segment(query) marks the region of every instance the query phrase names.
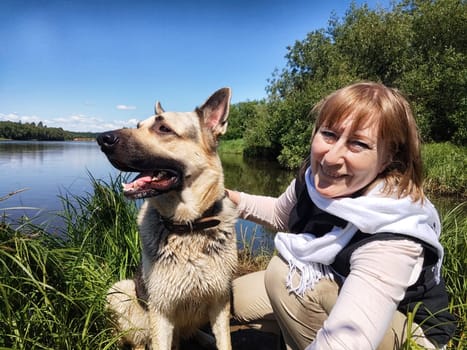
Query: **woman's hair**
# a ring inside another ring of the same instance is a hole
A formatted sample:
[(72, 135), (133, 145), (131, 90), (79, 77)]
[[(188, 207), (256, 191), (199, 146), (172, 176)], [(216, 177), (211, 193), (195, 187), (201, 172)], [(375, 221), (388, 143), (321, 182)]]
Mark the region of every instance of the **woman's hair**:
[(331, 128), (339, 124), (348, 117), (352, 116), (353, 120), (351, 128), (355, 130), (370, 122), (376, 121), (377, 127), (378, 147), (383, 147), (383, 152), (388, 158), (388, 165), (378, 177), (385, 179), (385, 185), (382, 192), (389, 194), (393, 193), (400, 197), (410, 196), (415, 201), (424, 199), (423, 188), (423, 179), (419, 132), (410, 106), (405, 98), (398, 90), (390, 88), (378, 83), (368, 82), (362, 82), (347, 86), (334, 92), (319, 102), (311, 112), (316, 118), (312, 139), (322, 125)]

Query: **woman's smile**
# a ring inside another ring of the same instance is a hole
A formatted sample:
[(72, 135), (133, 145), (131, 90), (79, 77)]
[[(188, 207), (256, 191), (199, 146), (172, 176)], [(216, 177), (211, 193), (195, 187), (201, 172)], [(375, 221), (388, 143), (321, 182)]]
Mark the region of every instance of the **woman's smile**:
[(338, 180), (343, 178), (347, 176), (347, 174), (341, 174), (338, 172), (330, 170), (332, 169), (327, 169), (322, 165), (324, 164), (320, 164), (320, 168), (319, 169), (323, 174), (323, 175), (328, 177), (332, 180)]

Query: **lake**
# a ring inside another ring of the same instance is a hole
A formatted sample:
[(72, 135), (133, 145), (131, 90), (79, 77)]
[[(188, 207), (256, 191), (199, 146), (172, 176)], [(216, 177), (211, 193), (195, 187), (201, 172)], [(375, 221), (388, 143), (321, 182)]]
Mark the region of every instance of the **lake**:
[[(21, 141), (0, 141), (0, 199), (11, 193), (19, 190), (26, 189), (0, 202), (0, 214), (7, 216), (8, 220), (16, 220), (23, 216), (30, 218), (35, 224), (46, 224), (50, 227), (60, 227), (61, 222), (60, 217), (55, 214), (63, 209), (60, 197), (67, 194), (79, 195), (90, 193), (92, 189), (89, 173), (96, 179), (107, 180), (118, 175), (119, 171), (112, 167), (96, 143), (91, 141), (67, 142)], [(279, 168), (276, 163), (264, 161), (245, 161), (241, 155), (233, 154), (226, 154), (221, 157), (224, 169), (225, 183), (226, 187), (256, 194), (278, 195), (284, 190), (293, 177), (293, 173)], [(240, 219), (236, 231), (254, 232), (259, 244), (264, 244), (264, 240), (270, 240), (270, 232), (261, 227)]]
[(91, 191), (91, 185), (87, 171), (97, 178), (106, 178), (118, 172), (107, 165), (105, 157), (94, 142), (58, 142), (0, 141), (0, 198), (11, 192), (24, 189), (24, 191), (15, 195), (0, 203), (0, 210), (7, 208), (6, 214), (10, 217), (15, 218), (22, 216), (34, 218), (35, 222), (48, 219), (62, 208), (59, 196), (68, 193), (78, 194)]

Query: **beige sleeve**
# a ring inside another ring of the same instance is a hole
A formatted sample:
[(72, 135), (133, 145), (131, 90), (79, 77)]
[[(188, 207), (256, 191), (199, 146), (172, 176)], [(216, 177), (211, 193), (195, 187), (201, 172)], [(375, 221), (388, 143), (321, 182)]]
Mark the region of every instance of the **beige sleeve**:
[(293, 180), (284, 193), (277, 198), (273, 197), (254, 195), (244, 193), (240, 193), (240, 201), (237, 208), (239, 212), (240, 217), (268, 227), (275, 230), (287, 230), (290, 211), (296, 203), (295, 184), (295, 180)]
[(319, 350), (358, 349), (363, 350), (377, 348), (390, 324), (399, 303), (403, 298), (408, 287), (418, 279), (423, 263), (423, 249), (420, 244), (410, 240), (390, 240), (371, 242), (357, 249), (350, 258), (351, 270), (340, 291), (336, 302), (328, 318), (318, 333), (315, 340), (306, 350), (321, 349)]

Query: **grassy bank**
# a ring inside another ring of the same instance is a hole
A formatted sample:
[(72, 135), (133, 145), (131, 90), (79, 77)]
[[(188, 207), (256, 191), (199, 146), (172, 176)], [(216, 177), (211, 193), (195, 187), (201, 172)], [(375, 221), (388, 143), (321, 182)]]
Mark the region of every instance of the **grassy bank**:
[(126, 201), (118, 191), (122, 180), (118, 178), (110, 184), (94, 181), (94, 193), (79, 197), (69, 197), (63, 198), (65, 230), (54, 235), (48, 234), (45, 229), (25, 223), (14, 229), (4, 223), (0, 226), (0, 272), (2, 279), (0, 286), (0, 349), (114, 349), (116, 340), (109, 327), (104, 309), (104, 303), (106, 291), (112, 282), (130, 275), (139, 260), (139, 246), (135, 221), (136, 209), (134, 203)]
[[(63, 198), (63, 215), (66, 225), (64, 231), (51, 235), (45, 227), (38, 227), (25, 222), (15, 228), (0, 220), (0, 342), (0, 349), (30, 350), (39, 349), (116, 349), (116, 339), (108, 325), (104, 300), (107, 289), (114, 281), (131, 276), (139, 260), (139, 244), (135, 219), (137, 209), (135, 203), (125, 200), (120, 191), (121, 177), (109, 183), (93, 180), (94, 192), (80, 196)], [(450, 310), (459, 317), (459, 332), (448, 349), (466, 349), (465, 329), (467, 322), (467, 273), (465, 268), (467, 260), (467, 245), (465, 232), (467, 232), (466, 203), (442, 215), (444, 228), (442, 239), (446, 252), (444, 272), (451, 299)], [(243, 230), (239, 235), (240, 245), (246, 248), (240, 252), (241, 265), (239, 272), (243, 273), (261, 268), (266, 265), (271, 253), (263, 250), (260, 254), (253, 254), (249, 248), (254, 244)]]
[(467, 164), (467, 147), (456, 146), (449, 143), (439, 143), (435, 144), (425, 144), (422, 149), (422, 156), (424, 164), (425, 180), (425, 187), (428, 192), (445, 195), (451, 195), (465, 198), (467, 195), (467, 178), (466, 174)]
[(238, 154), (243, 154), (244, 148), (244, 143), (243, 139), (236, 139), (234, 140), (221, 140), (219, 146), (219, 151), (220, 153), (224, 153), (233, 154), (231, 153)]

